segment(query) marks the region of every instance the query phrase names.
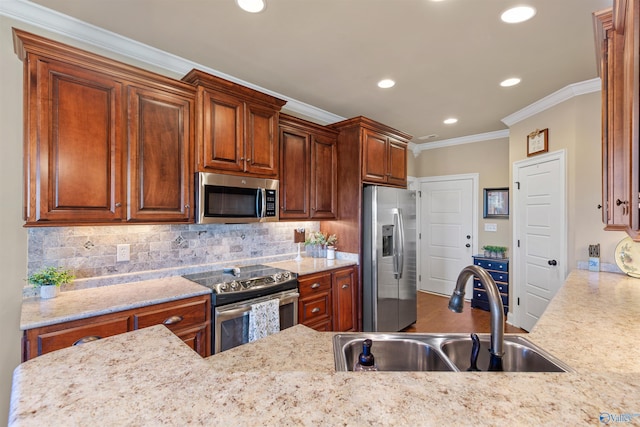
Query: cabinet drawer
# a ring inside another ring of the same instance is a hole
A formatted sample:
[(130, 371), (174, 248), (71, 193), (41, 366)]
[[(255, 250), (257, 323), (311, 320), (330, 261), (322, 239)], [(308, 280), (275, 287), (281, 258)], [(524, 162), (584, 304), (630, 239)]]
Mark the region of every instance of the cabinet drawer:
[[(507, 294), (509, 293), (509, 284), (505, 283), (496, 282), (496, 284), (500, 293)], [(484, 285), (478, 280), (474, 278), (474, 290), (478, 290), (476, 289), (482, 290), (486, 292)]]
[(29, 354), (30, 358), (35, 356), (45, 354), (60, 349), (90, 341), (128, 332), (130, 323), (130, 316), (126, 315), (99, 322), (90, 323), (69, 328), (64, 324), (54, 325), (58, 328), (53, 327), (49, 330), (31, 330), (27, 333), (36, 331), (36, 337), (28, 337), (29, 340), (35, 339), (37, 343), (37, 355)]
[(176, 302), (167, 303), (154, 307), (150, 310), (134, 314), (134, 328), (139, 329), (159, 324), (163, 324), (173, 331), (182, 329), (205, 323), (207, 318), (207, 299), (199, 299), (186, 302)]
[[(474, 289), (474, 292), (473, 299), (481, 301), (487, 301), (488, 303), (488, 297), (486, 291), (482, 290)], [(502, 300), (503, 305), (508, 305), (508, 295), (504, 294), (500, 294), (500, 296)]]
[(310, 296), (316, 295), (320, 293), (330, 291), (331, 287), (332, 278), (330, 273), (326, 274), (321, 274), (306, 276), (298, 279), (299, 285), (298, 284), (299, 289), (300, 297), (303, 298)]
[(310, 299), (299, 300), (299, 323), (306, 324), (318, 322), (325, 317), (330, 319), (331, 313), (331, 297), (329, 293), (325, 293), (324, 295)]
[(507, 272), (508, 270), (508, 261), (504, 261), (489, 259), (474, 259), (474, 264), (488, 270), (500, 271)]

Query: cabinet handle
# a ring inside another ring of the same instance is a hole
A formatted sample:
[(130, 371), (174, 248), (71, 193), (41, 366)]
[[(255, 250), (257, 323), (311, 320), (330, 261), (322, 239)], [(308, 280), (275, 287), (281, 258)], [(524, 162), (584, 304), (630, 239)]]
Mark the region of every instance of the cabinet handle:
[(349, 286), (348, 284), (343, 284), (342, 287), (342, 289), (346, 289), (350, 287)]
[(101, 337), (96, 335), (92, 335), (94, 336), (87, 336), (80, 339), (76, 341), (72, 344), (74, 346), (83, 344), (87, 343), (101, 339)]
[(115, 203), (115, 207), (121, 207), (122, 206), (120, 202), (116, 202), (118, 203)]
[(320, 287), (321, 286), (320, 283), (315, 283), (311, 285), (311, 289), (316, 289)]
[(183, 317), (181, 316), (175, 315), (165, 319), (162, 323), (165, 325), (171, 325), (176, 324), (182, 321), (183, 319)]
[(320, 308), (316, 307), (317, 308), (313, 308), (311, 311), (312, 313), (316, 313), (320, 312)]
[(247, 162), (251, 162), (251, 158), (247, 158), (246, 160)]

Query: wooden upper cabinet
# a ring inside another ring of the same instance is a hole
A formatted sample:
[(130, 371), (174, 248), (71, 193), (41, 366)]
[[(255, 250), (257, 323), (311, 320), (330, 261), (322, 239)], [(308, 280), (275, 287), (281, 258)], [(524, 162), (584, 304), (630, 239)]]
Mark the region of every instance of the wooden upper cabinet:
[(192, 217), (191, 207), (193, 203), (193, 183), (190, 151), (193, 119), (191, 119), (195, 100), (195, 93), (176, 94), (154, 88), (130, 87), (128, 93), (128, 107), (129, 115), (128, 128), (129, 150), (130, 198), (128, 202), (128, 220), (153, 222), (157, 221), (188, 222)]
[(365, 117), (356, 117), (332, 125), (333, 128), (338, 129), (341, 133), (340, 140), (347, 141), (344, 143), (354, 143), (355, 138), (359, 139), (361, 162), (361, 179), (363, 183), (385, 185), (406, 188), (407, 182), (407, 146), (411, 136)]
[(191, 220), (193, 162), (192, 158), (193, 120), (195, 88), (190, 85), (22, 31), (14, 29), (15, 51), (25, 65), (24, 95), (25, 139), (25, 217), (27, 226), (53, 225), (120, 224), (126, 221), (154, 223), (159, 222), (183, 222)]
[(362, 139), (363, 139), (362, 154), (362, 177), (363, 181), (378, 183), (386, 183), (387, 179), (388, 157), (388, 141), (386, 137), (368, 129), (364, 129)]
[(606, 230), (618, 230), (625, 231), (636, 240), (640, 240), (640, 213), (639, 200), (640, 180), (639, 170), (640, 160), (638, 95), (639, 89), (638, 76), (640, 69), (638, 58), (640, 45), (638, 32), (640, 0), (615, 0), (612, 9), (594, 13), (598, 58), (600, 62), (600, 74), (603, 85), (602, 90), (602, 149), (603, 171), (603, 220)]
[(203, 89), (200, 93), (201, 110), (196, 120), (201, 120), (202, 129), (199, 129), (197, 154), (198, 170), (202, 171), (210, 170), (234, 171), (239, 172), (243, 171), (244, 130), (243, 121), (243, 115), (244, 107), (243, 102), (233, 97)]
[(281, 155), (280, 166), (280, 219), (308, 219), (310, 215), (309, 191), (310, 185), (310, 136), (307, 132), (284, 125), (281, 118), (280, 137), (280, 151)]
[(319, 125), (281, 113), (280, 120), (280, 219), (335, 219), (337, 214), (337, 132)]
[(43, 225), (72, 222), (108, 222), (123, 220), (125, 190), (122, 171), (123, 149), (122, 128), (124, 112), (122, 106), (123, 84), (105, 73), (30, 53), (25, 59), (26, 68), (24, 93), (25, 107), (25, 216), (27, 225)]
[(215, 172), (271, 178), (278, 178), (279, 168), (278, 129), (279, 111), (286, 102), (274, 97), (198, 70), (192, 70), (181, 80), (197, 86), (196, 141), (196, 170), (203, 172)]

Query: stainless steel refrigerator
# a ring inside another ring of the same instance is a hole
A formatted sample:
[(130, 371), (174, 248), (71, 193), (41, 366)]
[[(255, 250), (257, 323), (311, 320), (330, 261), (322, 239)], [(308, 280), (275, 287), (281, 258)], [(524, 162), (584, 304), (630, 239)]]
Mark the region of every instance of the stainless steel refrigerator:
[(416, 191), (376, 186), (364, 187), (363, 204), (363, 331), (396, 332), (416, 322)]

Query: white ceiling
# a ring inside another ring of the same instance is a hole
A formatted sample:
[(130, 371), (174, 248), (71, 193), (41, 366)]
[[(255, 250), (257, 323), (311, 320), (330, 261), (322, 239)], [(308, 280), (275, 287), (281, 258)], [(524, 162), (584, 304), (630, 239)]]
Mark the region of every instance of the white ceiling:
[[(44, 6), (245, 81), (346, 118), (363, 115), (413, 135), (415, 143), (422, 143), (421, 136), (437, 134), (430, 142), (507, 129), (501, 119), (568, 85), (597, 77), (592, 12), (610, 7), (613, 0), (340, 0), (268, 0), (267, 10), (258, 14), (249, 14), (239, 9), (233, 0), (33, 0)], [(520, 24), (504, 24), (498, 17), (506, 8), (527, 3), (537, 8), (537, 15), (530, 21)], [(500, 80), (514, 76), (522, 78), (522, 84), (511, 88), (499, 87)], [(381, 78), (392, 78), (398, 82), (392, 89), (382, 90), (375, 85)], [(460, 119), (456, 125), (445, 125), (441, 122), (450, 115)]]

